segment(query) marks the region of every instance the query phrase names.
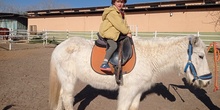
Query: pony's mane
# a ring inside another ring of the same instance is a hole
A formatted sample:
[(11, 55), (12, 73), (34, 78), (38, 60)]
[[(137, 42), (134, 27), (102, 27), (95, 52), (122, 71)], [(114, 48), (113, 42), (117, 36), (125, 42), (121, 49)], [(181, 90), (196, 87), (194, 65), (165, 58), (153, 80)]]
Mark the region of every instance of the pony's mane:
[[(140, 37), (135, 37), (133, 38), (136, 43), (140, 43), (141, 44), (143, 43), (144, 45), (148, 45), (152, 47), (159, 45), (165, 45), (172, 44), (170, 45), (174, 44), (172, 45), (178, 44), (182, 42), (182, 43), (186, 41), (187, 45), (189, 41), (190, 36), (191, 37), (194, 37), (191, 35), (187, 36), (183, 36), (169, 37), (157, 37), (148, 39), (144, 39)], [(199, 37), (197, 46), (204, 48), (207, 46), (205, 44)]]
[[(141, 51), (141, 53), (145, 53), (144, 56), (148, 59), (149, 59), (153, 68), (152, 69), (153, 72), (157, 73), (161, 71), (165, 72), (166, 73), (171, 72), (169, 71), (173, 69), (168, 69), (173, 66), (168, 64), (173, 64), (168, 62), (172, 61), (173, 62), (178, 60), (175, 58), (181, 58), (181, 53), (185, 52), (187, 51), (188, 43), (189, 43), (188, 36), (183, 36), (185, 37), (180, 36), (182, 37), (160, 37), (148, 39), (138, 38), (134, 38), (134, 44), (136, 48), (137, 51)], [(179, 67), (178, 70), (180, 69)], [(161, 54), (162, 53), (164, 54)]]
[(159, 45), (161, 46), (165, 45), (164, 46), (169, 44), (170, 45), (174, 44), (172, 45), (178, 44), (185, 41), (188, 41), (189, 36), (181, 36), (179, 37), (159, 37), (148, 39), (139, 38), (139, 37), (134, 38), (134, 42), (137, 44), (144, 45), (146, 46), (147, 45), (151, 47), (154, 47)]

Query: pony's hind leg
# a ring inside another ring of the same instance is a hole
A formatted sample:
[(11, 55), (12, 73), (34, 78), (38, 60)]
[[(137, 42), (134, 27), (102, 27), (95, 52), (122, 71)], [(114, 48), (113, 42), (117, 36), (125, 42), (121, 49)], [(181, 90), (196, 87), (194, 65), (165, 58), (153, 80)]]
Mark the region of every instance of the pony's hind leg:
[(74, 110), (73, 107), (73, 99), (74, 101), (73, 97), (73, 93), (72, 92), (74, 91), (67, 90), (69, 91), (63, 90), (63, 93), (61, 94), (63, 103), (65, 110)]
[(56, 110), (64, 110), (64, 108), (61, 95), (62, 94), (62, 90), (61, 88), (60, 93), (58, 103)]
[(60, 97), (61, 95), (60, 99), (63, 101), (59, 104), (63, 105), (65, 110), (74, 110), (73, 107), (74, 95), (73, 97), (75, 82), (76, 84), (76, 78), (71, 74), (67, 75), (69, 73), (65, 73), (65, 75), (66, 75), (68, 76), (64, 76), (60, 78), (61, 80), (60, 79), (61, 83), (61, 88)]

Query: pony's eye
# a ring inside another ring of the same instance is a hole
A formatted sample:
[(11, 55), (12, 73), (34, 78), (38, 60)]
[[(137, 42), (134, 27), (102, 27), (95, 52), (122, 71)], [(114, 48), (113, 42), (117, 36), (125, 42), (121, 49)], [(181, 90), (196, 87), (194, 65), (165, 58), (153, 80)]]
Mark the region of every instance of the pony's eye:
[(200, 54), (199, 58), (203, 59), (204, 57), (205, 56), (201, 56)]

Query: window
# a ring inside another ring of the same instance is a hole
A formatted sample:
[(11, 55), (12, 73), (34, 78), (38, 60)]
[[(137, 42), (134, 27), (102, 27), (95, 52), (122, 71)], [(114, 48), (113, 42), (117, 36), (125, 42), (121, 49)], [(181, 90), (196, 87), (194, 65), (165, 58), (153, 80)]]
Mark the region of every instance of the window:
[(30, 30), (29, 28), (30, 31), (31, 36), (32, 35), (36, 35), (37, 33), (37, 25), (30, 25)]

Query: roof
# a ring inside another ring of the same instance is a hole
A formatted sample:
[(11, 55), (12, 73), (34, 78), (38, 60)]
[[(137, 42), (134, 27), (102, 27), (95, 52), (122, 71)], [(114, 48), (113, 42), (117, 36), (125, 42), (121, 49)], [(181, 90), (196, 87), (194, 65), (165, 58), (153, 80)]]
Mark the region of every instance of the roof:
[[(176, 11), (183, 10), (187, 11), (188, 10), (197, 10), (202, 11), (210, 10), (220, 10), (220, 0), (184, 0), (182, 1), (170, 1), (158, 2), (146, 3), (130, 4), (126, 5), (125, 8), (126, 13), (134, 13), (139, 12), (152, 13), (164, 11)], [(29, 17), (37, 17), (56, 16), (71, 15), (90, 14), (101, 14), (105, 8), (110, 6), (101, 6), (99, 7), (95, 7), (77, 8), (57, 9), (41, 10), (27, 11), (28, 18)]]
[(27, 16), (22, 14), (10, 13), (0, 13), (0, 18), (7, 18), (16, 17), (20, 17), (27, 18)]

